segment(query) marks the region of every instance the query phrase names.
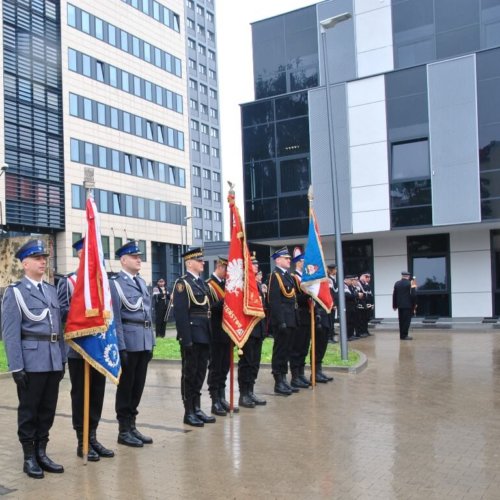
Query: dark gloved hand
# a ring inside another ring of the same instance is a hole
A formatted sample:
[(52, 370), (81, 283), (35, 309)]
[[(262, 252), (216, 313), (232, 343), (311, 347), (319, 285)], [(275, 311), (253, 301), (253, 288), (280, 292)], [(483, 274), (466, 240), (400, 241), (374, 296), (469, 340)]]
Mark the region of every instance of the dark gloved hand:
[(66, 369), (66, 363), (63, 363), (62, 368), (60, 379), (61, 381), (64, 378)]
[(281, 323), (279, 326), (278, 330), (281, 332), (285, 330), (286, 330), (287, 326), (286, 323)]
[(128, 354), (126, 350), (121, 350), (119, 351), (120, 359), (122, 367), (127, 365), (128, 361)]
[(28, 376), (24, 369), (19, 371), (11, 373), (17, 386), (22, 389), (27, 389), (28, 385)]
[(319, 324), (321, 323), (321, 317), (320, 315), (316, 315), (315, 318), (316, 323)]

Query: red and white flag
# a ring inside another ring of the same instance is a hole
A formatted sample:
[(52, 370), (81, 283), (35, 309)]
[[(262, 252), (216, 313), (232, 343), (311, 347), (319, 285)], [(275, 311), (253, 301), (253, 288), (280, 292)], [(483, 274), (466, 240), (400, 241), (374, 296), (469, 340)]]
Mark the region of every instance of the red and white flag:
[(228, 199), (230, 208), (231, 232), (225, 290), (222, 327), (231, 338), (234, 343), (239, 349), (243, 347), (255, 326), (265, 315), (252, 266), (251, 257), (247, 245), (245, 233), (238, 210), (236, 206), (234, 193), (230, 192)]

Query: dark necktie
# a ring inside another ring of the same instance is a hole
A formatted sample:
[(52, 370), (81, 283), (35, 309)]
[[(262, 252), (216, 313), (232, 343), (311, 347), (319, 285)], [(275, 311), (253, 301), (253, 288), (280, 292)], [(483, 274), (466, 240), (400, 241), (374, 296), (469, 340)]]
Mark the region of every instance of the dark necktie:
[(133, 279), (135, 283), (141, 292), (142, 292), (142, 288), (140, 283), (136, 275), (135, 277), (134, 275)]
[(44, 294), (42, 283), (38, 283), (37, 287), (38, 287), (39, 290), (44, 297), (45, 299), (45, 292)]

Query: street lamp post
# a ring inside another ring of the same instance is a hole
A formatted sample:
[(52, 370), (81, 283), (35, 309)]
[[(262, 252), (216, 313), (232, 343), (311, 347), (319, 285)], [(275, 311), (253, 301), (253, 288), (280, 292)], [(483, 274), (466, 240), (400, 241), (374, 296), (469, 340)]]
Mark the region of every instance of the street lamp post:
[(332, 186), (334, 217), (335, 245), (336, 253), (338, 285), (338, 292), (339, 302), (338, 307), (340, 326), (340, 338), (341, 356), (342, 360), (348, 360), (346, 321), (343, 257), (341, 236), (340, 215), (340, 208), (338, 192), (338, 180), (332, 119), (331, 116), (331, 110), (330, 87), (328, 65), (326, 35), (326, 31), (334, 27), (339, 23), (348, 20), (353, 16), (347, 12), (342, 14), (332, 17), (320, 21), (320, 28), (323, 52), (323, 63), (325, 78), (326, 106), (330, 154), (332, 173), (331, 178)]
[[(183, 253), (187, 251), (188, 243), (188, 238), (187, 221), (193, 217), (191, 216), (186, 216), (188, 217), (184, 217), (184, 228), (185, 240), (183, 240), (182, 241), (182, 246), (181, 253)], [(183, 275), (185, 272), (185, 263), (183, 259), (182, 260)], [(185, 248), (184, 245), (184, 241), (185, 241)], [(181, 233), (181, 238), (182, 236), (182, 231)]]

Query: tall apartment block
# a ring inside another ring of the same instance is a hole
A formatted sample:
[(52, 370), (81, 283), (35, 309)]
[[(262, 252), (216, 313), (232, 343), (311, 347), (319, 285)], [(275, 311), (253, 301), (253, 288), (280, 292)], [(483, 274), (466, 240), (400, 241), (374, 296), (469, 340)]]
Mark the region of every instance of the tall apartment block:
[(223, 232), (222, 177), (220, 155), (219, 92), (218, 87), (215, 18), (215, 0), (186, 0), (185, 11), (188, 93), (189, 142), (186, 146), (190, 152), (192, 183), (192, 210), (191, 217), (193, 232), (193, 244), (199, 246), (212, 242), (222, 241)]
[(188, 216), (191, 212), (191, 166), (188, 140), (187, 59), (186, 52), (185, 5), (183, 0), (110, 0), (99, 2), (88, 0), (2, 0), (1, 6), (3, 46), (0, 81), (4, 92), (0, 118), (4, 123), (4, 138), (0, 142), (8, 169), (0, 178), (3, 236), (38, 233), (51, 235), (55, 272), (66, 273), (78, 267), (71, 245), (85, 231), (85, 212), (84, 167), (93, 167), (95, 175), (94, 197), (101, 216), (102, 239), (108, 271), (119, 270), (114, 251), (130, 238), (139, 240), (143, 253), (143, 274), (148, 283), (163, 275), (171, 282), (181, 271), (181, 246), (192, 243)]
[[(251, 241), (275, 247), (305, 242), (308, 219), (307, 187), (313, 183), (315, 203), (327, 260), (335, 261), (334, 240), (333, 165), (337, 172), (344, 266), (347, 273), (373, 272), (377, 318), (395, 318), (391, 298), (393, 285), (405, 268), (415, 275), (419, 284), (417, 314), (433, 322), (437, 318), (481, 318), (500, 315), (500, 4), (498, 0), (330, 0), (252, 24), (255, 101), (242, 105), (243, 151), (247, 236)], [(347, 12), (353, 16), (321, 34), (320, 21)], [(326, 91), (330, 94), (331, 107), (327, 106)], [(326, 50), (323, 54), (323, 35), (326, 39)]]

